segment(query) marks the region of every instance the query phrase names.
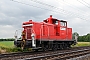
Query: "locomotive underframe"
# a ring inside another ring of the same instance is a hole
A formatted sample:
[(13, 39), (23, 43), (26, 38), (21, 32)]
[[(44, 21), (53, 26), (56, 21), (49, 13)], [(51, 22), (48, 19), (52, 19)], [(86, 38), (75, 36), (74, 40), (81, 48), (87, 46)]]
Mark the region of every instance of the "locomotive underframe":
[[(58, 40), (60, 41), (52, 40), (46, 41), (42, 40), (40, 44), (40, 40), (36, 40), (36, 47), (32, 47), (32, 40), (26, 40), (25, 43), (24, 45), (23, 43), (24, 47), (24, 48), (28, 48), (37, 49), (41, 48), (45, 51), (48, 50), (52, 50), (63, 49), (67, 49), (71, 47), (71, 45), (77, 44), (76, 43), (76, 41), (74, 40), (66, 40), (68, 41)], [(23, 42), (22, 40), (18, 40), (14, 42), (14, 45), (18, 47), (23, 47), (21, 46)]]

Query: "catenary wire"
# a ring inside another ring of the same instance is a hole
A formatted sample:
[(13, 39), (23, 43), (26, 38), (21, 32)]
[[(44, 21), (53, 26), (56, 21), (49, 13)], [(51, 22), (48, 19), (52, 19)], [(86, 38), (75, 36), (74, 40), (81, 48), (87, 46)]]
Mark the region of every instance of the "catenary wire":
[[(33, 6), (31, 7), (36, 7), (42, 9), (51, 11), (55, 13), (61, 13), (63, 12), (59, 12), (48, 9), (36, 6), (24, 3), (12, 0), (10, 0), (18, 3), (20, 3), (26, 5)], [(84, 20), (86, 20), (82, 18), (78, 16), (76, 16), (79, 18)], [(49, 4), (48, 6), (50, 6)], [(53, 7), (52, 5), (51, 7)], [(70, 14), (69, 16), (71, 16)]]
[(82, 2), (78, 0), (77, 1), (82, 4), (88, 8), (90, 8), (89, 6), (88, 6)]
[[(58, 8), (54, 6), (52, 6), (48, 4), (35, 0), (30, 0), (36, 3), (40, 4), (51, 7), (55, 9), (62, 10), (63, 10), (63, 12), (68, 14), (69, 16), (73, 15), (73, 13), (72, 13), (68, 11), (66, 12), (64, 9)], [(86, 20), (78, 16), (78, 13), (77, 15), (74, 13), (74, 17), (75, 15), (79, 18), (84, 20)]]

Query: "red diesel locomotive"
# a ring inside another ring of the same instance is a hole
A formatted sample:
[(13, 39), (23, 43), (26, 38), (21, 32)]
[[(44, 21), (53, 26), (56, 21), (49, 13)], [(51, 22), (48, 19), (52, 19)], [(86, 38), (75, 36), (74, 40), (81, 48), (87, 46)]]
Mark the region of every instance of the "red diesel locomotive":
[(14, 43), (17, 47), (21, 47), (22, 49), (27, 48), (37, 49), (42, 48), (44, 50), (50, 50), (48, 49), (54, 50), (68, 48), (70, 48), (72, 44), (76, 44), (76, 40), (73, 40), (72, 37), (72, 28), (67, 27), (67, 21), (55, 19), (54, 17), (53, 19), (51, 14), (50, 17), (45, 20), (42, 21), (44, 22), (34, 22), (31, 20), (27, 21), (29, 22), (24, 22), (22, 25), (23, 29), (21, 37), (22, 36), (21, 40), (20, 38), (19, 40), (16, 35), (15, 37), (16, 39), (14, 42)]

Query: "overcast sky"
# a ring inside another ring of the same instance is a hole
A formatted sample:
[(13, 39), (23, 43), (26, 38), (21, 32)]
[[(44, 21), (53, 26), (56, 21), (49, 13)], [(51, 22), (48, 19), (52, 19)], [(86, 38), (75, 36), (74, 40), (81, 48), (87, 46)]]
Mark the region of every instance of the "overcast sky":
[(51, 15), (53, 15), (53, 17), (59, 19), (68, 21), (68, 27), (72, 27), (73, 31), (73, 32), (77, 32), (81, 35), (86, 35), (84, 34), (90, 33), (90, 26), (89, 28), (90, 24), (90, 0), (0, 0), (0, 38), (14, 38), (15, 30), (23, 28), (22, 27), (22, 23), (27, 21), (31, 19), (34, 21), (40, 22), (41, 21), (48, 18)]

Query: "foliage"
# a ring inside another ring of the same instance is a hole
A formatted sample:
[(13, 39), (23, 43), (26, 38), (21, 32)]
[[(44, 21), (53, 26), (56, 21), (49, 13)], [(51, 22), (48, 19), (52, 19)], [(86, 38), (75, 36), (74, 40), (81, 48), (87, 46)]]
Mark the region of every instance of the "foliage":
[(22, 52), (31, 51), (30, 47), (29, 49), (25, 49), (22, 51), (23, 50), (19, 47), (15, 47), (14, 44), (14, 42), (12, 41), (1, 41), (0, 44), (0, 53), (4, 53), (15, 52)]
[(72, 35), (72, 38), (75, 39), (75, 34), (78, 38), (79, 36), (80, 35), (76, 32), (75, 31)]
[(1, 38), (0, 41), (14, 41), (16, 39), (12, 38), (9, 38), (5, 39)]
[(0, 47), (0, 53), (3, 53), (2, 50), (4, 50), (4, 53), (17, 52), (22, 52), (21, 48), (14, 47), (14, 48), (2, 47)]
[(90, 34), (86, 34), (88, 35), (79, 36), (78, 39), (78, 41), (80, 42), (84, 41), (82, 42), (90, 42)]
[(74, 32), (73, 35), (73, 37), (71, 38), (75, 39), (75, 33), (77, 37), (78, 36), (78, 42), (90, 42), (90, 33), (86, 34), (88, 35), (79, 36), (80, 35), (76, 32)]
[(14, 46), (14, 41), (0, 41), (0, 47), (3, 46), (1, 47), (13, 48)]
[(1, 41), (0, 44), (0, 52), (1, 54), (3, 50), (5, 52), (3, 53), (10, 52), (15, 52), (19, 51), (15, 48), (14, 47), (13, 41)]

